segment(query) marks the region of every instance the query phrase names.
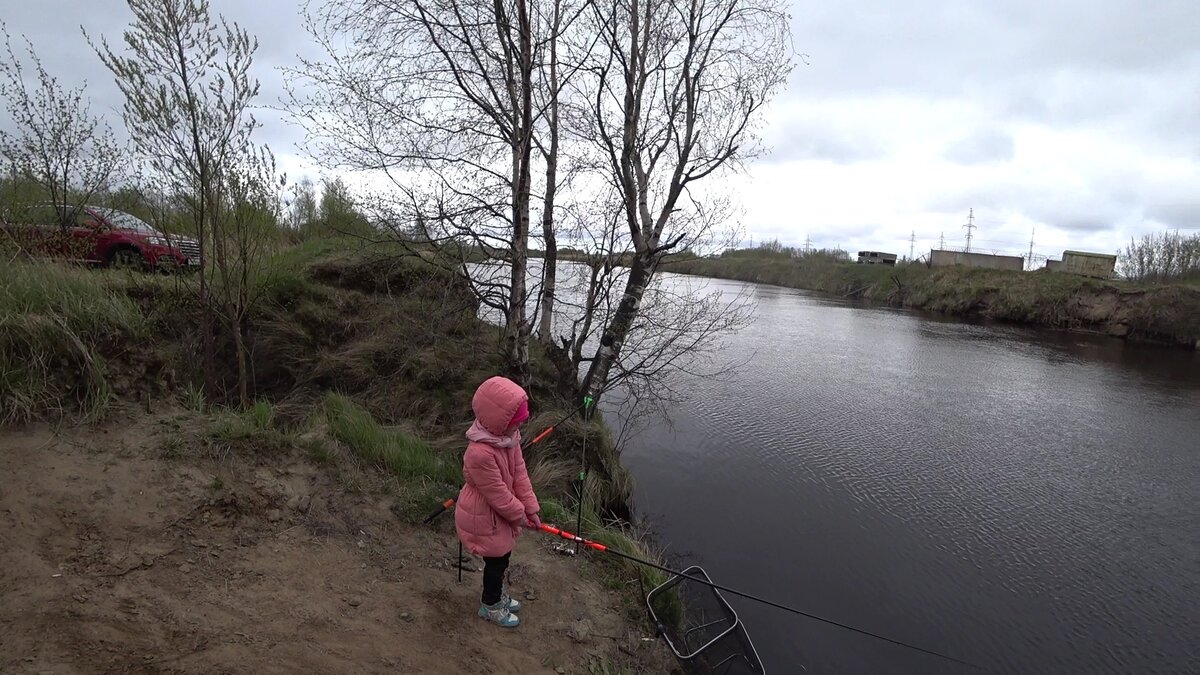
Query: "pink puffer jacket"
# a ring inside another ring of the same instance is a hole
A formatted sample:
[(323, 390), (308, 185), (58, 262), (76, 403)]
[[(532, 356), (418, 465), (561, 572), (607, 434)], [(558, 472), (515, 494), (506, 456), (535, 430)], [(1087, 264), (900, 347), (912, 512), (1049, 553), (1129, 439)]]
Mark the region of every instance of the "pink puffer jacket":
[(456, 529), (463, 544), (472, 554), (489, 557), (503, 556), (512, 550), (528, 515), (539, 513), (540, 506), (533, 491), (521, 450), (520, 431), (508, 427), (527, 395), (519, 385), (503, 377), (493, 377), (482, 384), (473, 397), (472, 406), (477, 419), (466, 435), (470, 441), (465, 453), (463, 469), (465, 484), (459, 494), (455, 511)]

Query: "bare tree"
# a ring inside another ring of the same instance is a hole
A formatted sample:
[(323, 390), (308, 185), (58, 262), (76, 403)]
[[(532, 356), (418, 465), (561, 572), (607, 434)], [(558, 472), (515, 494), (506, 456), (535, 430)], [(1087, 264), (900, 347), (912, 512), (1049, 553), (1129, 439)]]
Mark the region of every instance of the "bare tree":
[[(626, 383), (647, 382), (683, 368), (685, 354), (701, 352), (746, 319), (747, 312), (695, 289), (684, 295), (653, 283), (660, 262), (675, 249), (702, 246), (727, 222), (731, 203), (716, 190), (695, 194), (695, 184), (753, 154), (751, 126), (761, 106), (783, 82), (789, 69), (786, 19), (771, 0), (752, 5), (736, 0), (692, 3), (676, 0), (611, 5), (563, 0), (502, 0), (490, 4), (455, 0), (334, 0), (309, 18), (309, 28), (329, 54), (325, 63), (306, 62), (291, 78), (311, 93), (292, 96), (291, 111), (309, 133), (309, 148), (326, 166), (381, 173), (396, 189), (364, 203), (373, 223), (385, 226), (409, 249), (467, 277), (484, 307), (507, 326), (509, 360), (521, 370), (529, 355), (521, 351), (535, 324), (539, 338), (552, 344), (563, 390), (579, 393), (580, 367), (588, 365), (585, 391), (594, 396)], [(540, 205), (546, 254), (540, 278), (527, 284), (524, 260), (529, 217)], [(586, 249), (585, 266), (558, 280), (555, 253), (564, 233)], [(646, 383), (639, 391), (666, 395), (664, 388)], [(659, 315), (638, 320), (643, 303)], [(537, 293), (531, 321), (525, 306)]]
[(645, 294), (662, 259), (675, 249), (704, 233), (716, 222), (711, 204), (696, 191), (699, 181), (735, 167), (754, 152), (753, 125), (761, 108), (784, 83), (792, 65), (787, 17), (778, 0), (618, 0), (612, 3), (593, 3), (589, 31), (599, 36), (600, 47), (589, 52), (587, 77), (579, 79), (578, 95), (589, 103), (578, 138), (594, 140), (606, 166), (606, 176), (619, 195), (633, 250), (620, 303), (605, 328), (583, 384), (584, 391), (595, 398), (604, 390), (640, 315)]
[[(671, 406), (683, 399), (682, 386), (691, 378), (715, 379), (734, 372), (740, 365), (719, 358), (728, 337), (751, 322), (755, 308), (746, 291), (730, 293), (708, 288), (704, 280), (681, 276), (669, 279), (657, 274), (646, 286), (638, 314), (625, 339), (620, 359), (615, 361), (602, 389), (592, 389), (590, 396), (613, 394), (627, 424), (666, 416)], [(569, 267), (557, 299), (559, 336), (549, 351), (558, 372), (560, 390), (580, 395), (580, 371), (592, 362), (603, 332), (620, 309), (635, 253), (625, 222), (619, 196), (610, 192), (609, 198), (579, 199), (563, 215), (563, 233), (582, 243), (587, 252), (581, 265)]]
[[(310, 150), (329, 166), (383, 172), (399, 190), (401, 198), (380, 200), (375, 219), (418, 240), (423, 251), (440, 253), (443, 265), (471, 276), (465, 258), (482, 257), (505, 262), (507, 279), (469, 277), (485, 305), (502, 298), (509, 365), (521, 380), (528, 380), (528, 342), (535, 326), (528, 313), (527, 250), (535, 190), (535, 162), (545, 161), (545, 181), (541, 217), (547, 251), (553, 251), (559, 122), (558, 97), (570, 74), (559, 69), (558, 40), (565, 29), (587, 4), (565, 0), (498, 0), (489, 3), (466, 0), (332, 0), (309, 16), (308, 27), (329, 55), (326, 63), (306, 61), (291, 79), (308, 84), (305, 96), (292, 96), (291, 109), (310, 133)], [(548, 333), (545, 307), (552, 311), (554, 259), (550, 252), (541, 294), (544, 333)]]
[(257, 125), (248, 108), (259, 90), (259, 82), (248, 74), (258, 42), (235, 23), (212, 19), (207, 0), (126, 0), (135, 18), (123, 36), (128, 55), (115, 52), (103, 38), (99, 47), (92, 43), (104, 64), (111, 70), (125, 98), (124, 118), (134, 144), (151, 171), (163, 177), (173, 193), (185, 196), (194, 234), (199, 241), (202, 267), (199, 284), (203, 365), (206, 389), (214, 387), (214, 320), (209, 295), (214, 267), (208, 263), (214, 241), (226, 236), (220, 217), (223, 181), (229, 179), (225, 174), (252, 154), (250, 136)]
[(1146, 234), (1139, 240), (1131, 239), (1129, 246), (1119, 253), (1120, 271), (1125, 278), (1138, 281), (1148, 281), (1163, 282), (1193, 275), (1200, 274), (1200, 234), (1183, 235), (1176, 231)]
[(56, 77), (47, 72), (29, 40), (25, 40), (26, 64), (14, 52), (6, 27), (0, 22), (6, 48), (0, 62), (0, 94), (11, 122), (12, 131), (0, 130), (0, 151), (12, 178), (37, 184), (46, 198), (55, 205), (71, 207), (72, 211), (90, 200), (93, 195), (109, 187), (119, 176), (124, 160), (124, 152), (109, 126), (91, 112), (84, 85), (74, 88), (64, 88)]

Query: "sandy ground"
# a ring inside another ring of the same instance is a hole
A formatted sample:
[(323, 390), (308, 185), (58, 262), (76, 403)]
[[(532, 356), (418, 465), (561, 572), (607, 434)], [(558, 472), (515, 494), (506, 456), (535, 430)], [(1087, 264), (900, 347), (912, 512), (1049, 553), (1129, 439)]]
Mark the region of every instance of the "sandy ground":
[(180, 424), (178, 415), (140, 416), (103, 428), (0, 430), (0, 673), (127, 673), (607, 673), (599, 663), (621, 664), (631, 672), (667, 672), (671, 667), (659, 647), (629, 622), (619, 600), (579, 567), (583, 562), (552, 553), (548, 541), (525, 535), (514, 555), (508, 583), (515, 598), (530, 593), (519, 630), (506, 631), (475, 618), (481, 574), (465, 571), (463, 584), (456, 583), (457, 542), (452, 535), (401, 523), (387, 499), (346, 491), (325, 471), (297, 455), (254, 460), (235, 453), (220, 459), (162, 459), (155, 450)]

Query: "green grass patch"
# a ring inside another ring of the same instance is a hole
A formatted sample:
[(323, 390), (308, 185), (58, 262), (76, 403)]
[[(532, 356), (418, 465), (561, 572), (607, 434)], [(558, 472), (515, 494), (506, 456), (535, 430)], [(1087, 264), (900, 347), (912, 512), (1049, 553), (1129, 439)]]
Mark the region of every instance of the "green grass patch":
[(78, 412), (86, 418), (99, 417), (110, 403), (111, 395), (105, 362), (96, 349), (104, 341), (135, 341), (147, 337), (148, 325), (137, 305), (127, 297), (103, 284), (88, 270), (49, 263), (0, 260), (0, 423), (20, 423), (48, 415)]
[(212, 428), (212, 434), (215, 439), (226, 441), (234, 441), (255, 438), (273, 431), (272, 423), (274, 415), (273, 407), (269, 402), (260, 400), (244, 411), (232, 411), (226, 412), (219, 416)]
[(339, 394), (328, 394), (324, 400), (324, 410), (331, 435), (339, 441), (345, 444), (359, 456), (391, 474), (404, 479), (423, 478), (446, 484), (456, 484), (461, 481), (462, 473), (459, 463), (439, 454), (424, 441), (412, 435), (396, 429), (383, 429), (369, 413), (346, 397)]

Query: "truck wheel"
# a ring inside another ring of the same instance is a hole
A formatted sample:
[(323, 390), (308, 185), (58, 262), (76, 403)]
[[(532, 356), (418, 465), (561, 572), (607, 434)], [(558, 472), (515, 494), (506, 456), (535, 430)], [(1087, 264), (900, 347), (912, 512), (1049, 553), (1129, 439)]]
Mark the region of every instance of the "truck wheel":
[(144, 266), (144, 260), (140, 252), (135, 249), (129, 248), (121, 248), (113, 252), (110, 257), (110, 266), (117, 269), (142, 269)]

